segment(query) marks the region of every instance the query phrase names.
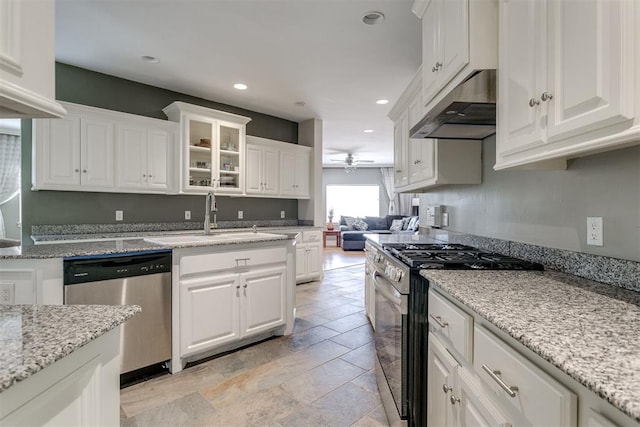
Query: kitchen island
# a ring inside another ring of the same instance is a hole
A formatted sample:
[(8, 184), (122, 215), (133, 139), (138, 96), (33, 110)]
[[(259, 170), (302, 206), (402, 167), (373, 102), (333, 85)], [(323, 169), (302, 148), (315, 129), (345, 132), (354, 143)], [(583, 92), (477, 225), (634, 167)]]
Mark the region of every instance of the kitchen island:
[[(444, 271), (422, 270), (421, 274), (440, 295), (473, 318), (472, 322), (475, 329), (474, 351), (487, 336), (496, 336), (498, 342), (505, 343), (552, 377), (577, 396), (578, 414), (578, 425), (640, 425), (640, 300), (639, 293), (552, 271), (537, 272), (525, 271)], [(484, 379), (483, 369), (478, 369), (481, 356), (474, 352), (473, 367), (468, 368)], [(502, 369), (502, 380), (517, 386), (509, 376), (508, 369)], [(442, 329), (455, 329), (455, 322)], [(441, 322), (447, 323), (443, 316)]]
[(119, 425), (119, 415), (120, 325), (142, 310), (137, 306), (96, 306), (0, 305), (0, 425)]

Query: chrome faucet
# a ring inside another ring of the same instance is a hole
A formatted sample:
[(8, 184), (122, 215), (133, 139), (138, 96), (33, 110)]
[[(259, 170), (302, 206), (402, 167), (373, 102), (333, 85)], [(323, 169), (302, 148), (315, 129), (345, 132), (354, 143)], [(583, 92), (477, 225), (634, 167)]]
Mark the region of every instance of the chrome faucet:
[[(218, 209), (217, 208), (217, 204), (216, 200), (215, 195), (213, 191), (209, 191), (206, 196), (205, 210), (204, 229), (204, 234), (208, 235), (211, 231), (211, 228), (218, 228), (217, 221), (217, 217), (216, 213)], [(210, 213), (214, 211), (213, 220), (213, 224), (210, 223)]]

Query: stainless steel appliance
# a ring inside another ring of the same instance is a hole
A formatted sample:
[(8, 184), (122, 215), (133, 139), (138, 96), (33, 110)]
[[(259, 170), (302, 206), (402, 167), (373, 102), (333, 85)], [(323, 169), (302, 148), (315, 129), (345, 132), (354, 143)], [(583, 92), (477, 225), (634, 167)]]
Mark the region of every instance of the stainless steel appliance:
[(171, 251), (154, 252), (149, 252), (68, 258), (64, 260), (64, 304), (134, 305), (140, 305), (143, 311), (123, 324), (121, 336), (121, 374), (167, 361), (171, 358)]
[(367, 258), (375, 267), (373, 274), (375, 294), (375, 344), (377, 357), (376, 376), (386, 413), (391, 425), (426, 426), (427, 351), (428, 319), (427, 281), (419, 275), (420, 269), (442, 269), (543, 270), (541, 265), (459, 244), (383, 243), (379, 246), (367, 241)]

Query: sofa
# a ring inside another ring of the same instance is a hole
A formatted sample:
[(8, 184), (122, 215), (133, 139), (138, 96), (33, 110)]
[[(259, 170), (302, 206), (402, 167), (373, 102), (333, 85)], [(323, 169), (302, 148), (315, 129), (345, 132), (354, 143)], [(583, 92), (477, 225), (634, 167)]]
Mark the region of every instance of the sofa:
[(365, 240), (364, 234), (371, 233), (381, 234), (402, 233), (414, 233), (418, 228), (418, 217), (408, 217), (400, 215), (387, 215), (383, 217), (368, 217), (360, 218), (345, 216), (341, 216), (339, 224), (341, 244), (342, 249), (346, 251), (360, 251), (364, 250)]

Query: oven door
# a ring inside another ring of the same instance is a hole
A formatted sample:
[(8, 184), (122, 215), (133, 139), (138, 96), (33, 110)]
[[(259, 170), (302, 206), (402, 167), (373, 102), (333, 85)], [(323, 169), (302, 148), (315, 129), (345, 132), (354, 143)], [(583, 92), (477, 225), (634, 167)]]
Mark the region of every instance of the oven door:
[[(383, 375), (379, 376), (379, 387), (385, 387), (385, 384), (380, 384), (380, 379), (384, 379), (391, 394), (396, 411), (400, 419), (406, 419), (408, 409), (407, 390), (408, 386), (407, 382), (408, 332), (407, 334), (408, 320), (407, 316), (408, 310), (408, 296), (400, 294), (390, 281), (377, 270), (373, 275), (373, 281), (375, 293), (375, 346), (379, 364)], [(394, 414), (390, 413), (390, 404), (386, 403), (385, 408), (390, 421)]]

